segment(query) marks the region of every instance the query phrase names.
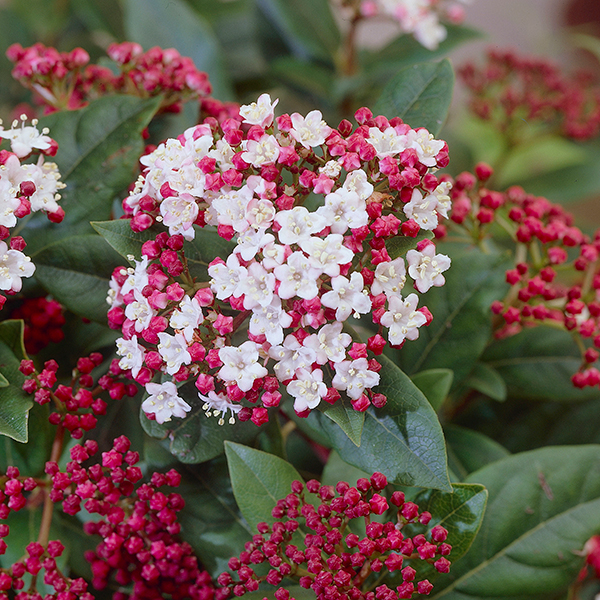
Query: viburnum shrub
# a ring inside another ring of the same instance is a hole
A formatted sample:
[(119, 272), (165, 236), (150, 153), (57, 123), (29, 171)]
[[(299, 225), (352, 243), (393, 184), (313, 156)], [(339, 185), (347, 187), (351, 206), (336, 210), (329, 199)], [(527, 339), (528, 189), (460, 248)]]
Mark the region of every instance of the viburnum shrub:
[[(297, 3), (221, 3), (199, 20), (201, 4), (145, 2), (120, 5), (135, 42), (116, 41), (120, 27), (103, 32), (99, 12), (66, 3), (64, 31), (80, 31), (94, 23), (96, 48), (73, 48), (56, 32), (57, 46), (12, 44), (7, 51), (14, 77), (30, 93), (15, 110), (16, 120), (0, 128), (0, 421), (0, 598), (20, 600), (223, 600), (238, 597), (278, 600), (399, 600), (405, 598), (593, 598), (599, 594), (600, 449), (597, 444), (600, 341), (600, 235), (595, 214), (578, 221), (559, 201), (597, 192), (598, 96), (593, 75), (564, 76), (559, 66), (494, 50), (484, 68), (467, 66), (459, 71), (471, 94), (470, 115), (443, 132), (454, 80), (449, 61), (424, 62), (474, 35), (461, 24), (465, 2), (388, 0)], [(381, 49), (356, 44), (386, 19), (400, 36)], [(203, 64), (154, 43), (171, 32)], [(233, 33), (223, 25), (259, 22), (261, 26)]]

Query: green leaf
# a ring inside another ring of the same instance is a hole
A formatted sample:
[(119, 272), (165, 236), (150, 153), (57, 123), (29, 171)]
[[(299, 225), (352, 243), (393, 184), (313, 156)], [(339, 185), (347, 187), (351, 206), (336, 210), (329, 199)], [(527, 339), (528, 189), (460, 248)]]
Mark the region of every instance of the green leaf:
[(271, 513), (278, 500), (290, 494), (292, 481), (302, 481), (301, 477), (294, 467), (279, 457), (232, 442), (225, 442), (225, 449), (233, 491), (240, 511), (253, 530), (262, 522), (272, 523), (274, 520)]
[[(160, 98), (142, 99), (130, 96), (105, 96), (92, 102), (85, 108), (75, 111), (56, 112), (40, 120), (40, 125), (49, 127), (51, 135), (60, 145), (55, 159), (63, 180), (68, 186), (61, 192), (62, 198), (61, 204), (66, 214), (64, 221), (58, 226), (49, 226), (57, 237), (64, 235), (66, 226), (78, 226), (82, 232), (89, 233), (88, 221), (106, 219), (110, 217), (114, 198), (125, 190), (130, 183), (135, 180), (138, 161), (144, 147), (142, 132), (158, 109)], [(34, 242), (36, 233), (32, 231), (31, 238)]]
[(127, 39), (139, 43), (147, 50), (156, 46), (163, 48), (176, 48), (182, 56), (191, 58), (198, 70), (207, 72), (213, 89), (213, 94), (221, 100), (226, 100), (233, 97), (231, 86), (226, 72), (223, 67), (221, 55), (217, 40), (210, 24), (198, 13), (181, 0), (123, 0), (123, 6)]
[(110, 246), (124, 258), (132, 255), (138, 260), (142, 259), (141, 251), (143, 242), (154, 239), (159, 232), (158, 226), (153, 227), (140, 232), (133, 232), (130, 226), (131, 219), (120, 219), (100, 222), (94, 221), (90, 223), (96, 232), (106, 240)]
[(361, 442), (361, 437), (365, 419), (365, 413), (354, 410), (348, 398), (341, 398), (333, 405), (326, 404), (319, 407), (320, 411), (339, 426), (353, 443), (358, 447)]
[(204, 566), (215, 576), (226, 570), (229, 558), (240, 554), (253, 532), (240, 516), (233, 494), (231, 482), (224, 457), (220, 457), (186, 472), (178, 491), (186, 502), (184, 509), (179, 514), (179, 521), (182, 526), (182, 534), (184, 539), (191, 544)]
[(451, 387), (454, 375), (452, 371), (448, 369), (429, 369), (431, 370), (422, 371), (412, 376), (411, 379), (416, 386), (421, 390), (432, 406), (435, 411), (437, 412), (447, 396)]
[(450, 424), (443, 428), (447, 444), (449, 466), (462, 480), (469, 474), (491, 463), (507, 457), (510, 453), (502, 446), (484, 434), (459, 426)]
[[(428, 531), (439, 525), (448, 530), (447, 543), (451, 544), (452, 550), (448, 558), (452, 561), (451, 573), (454, 568), (454, 564), (467, 553), (479, 531), (484, 517), (488, 497), (488, 493), (484, 486), (477, 484), (463, 484), (459, 483), (452, 486), (452, 493), (442, 492), (438, 490), (427, 490), (419, 494), (415, 500), (421, 510), (431, 512), (432, 518), (427, 527)], [(432, 584), (440, 575), (431, 564), (419, 564), (419, 577), (428, 579)]]
[(502, 402), (506, 400), (507, 394), (507, 388), (506, 383), (500, 374), (492, 367), (489, 364), (478, 362), (464, 384), (490, 397), (495, 400)]
[(31, 256), (36, 266), (35, 277), (40, 284), (62, 304), (76, 314), (100, 323), (105, 323), (108, 307), (106, 300), (109, 282), (113, 269), (122, 264), (120, 256), (111, 249), (99, 235), (78, 235), (62, 239), (43, 248)]
[(332, 82), (334, 78), (334, 73), (332, 69), (313, 62), (309, 62), (290, 56), (282, 56), (273, 61), (270, 66), (273, 73), (277, 78), (284, 81), (295, 88), (305, 92), (318, 95), (322, 99), (326, 101), (330, 101)]
[(391, 72), (395, 73), (399, 70), (417, 63), (430, 62), (443, 57), (459, 45), (482, 37), (481, 32), (464, 26), (445, 24), (448, 34), (435, 50), (429, 50), (417, 41), (412, 35), (406, 34), (398, 37), (378, 51), (374, 52), (364, 52), (361, 56), (361, 63), (364, 70), (373, 76), (378, 76)]
[(23, 344), (23, 322), (19, 320), (6, 320), (0, 323), (0, 373), (10, 384), (0, 388), (0, 434), (25, 444), (28, 440), (28, 421), (29, 411), (33, 405), (32, 398), (21, 389), (25, 379), (19, 369), (20, 361), (27, 358)]
[(191, 384), (179, 387), (179, 394), (192, 408), (185, 418), (176, 418), (162, 424), (149, 420), (140, 409), (140, 421), (145, 432), (150, 436), (161, 439), (168, 439), (170, 451), (181, 463), (200, 463), (213, 459), (224, 452), (224, 441), (231, 440), (242, 443), (248, 443), (255, 439), (259, 432), (258, 428), (250, 421), (246, 422), (235, 422), (232, 426), (226, 419), (223, 425), (218, 425), (218, 418), (208, 417), (202, 409), (202, 401), (198, 399), (197, 389)]
[(424, 63), (404, 68), (385, 86), (379, 99), (373, 109), (374, 114), (382, 114), (389, 118), (400, 117), (413, 128), (424, 127), (434, 135), (438, 134), (446, 118), (452, 97), (452, 92), (454, 84), (454, 74), (450, 61), (446, 59), (438, 63)]
[(483, 359), (489, 366), (495, 369), (506, 383), (509, 397), (517, 399), (550, 400), (566, 402), (597, 398), (599, 393), (594, 388), (576, 389), (569, 378), (578, 370), (581, 363), (581, 354), (577, 345), (569, 333), (546, 326), (525, 329), (517, 335), (494, 342), (485, 352)]
[(393, 237), (386, 242), (386, 249), (392, 260), (401, 256), (405, 256), (408, 251), (416, 248), (419, 242), (425, 239), (433, 239), (434, 235), (432, 231), (425, 230), (421, 229), (415, 238), (403, 235)]
[[(296, 600), (314, 600), (315, 594), (313, 590), (304, 588), (298, 585), (286, 585), (285, 588), (290, 594), (290, 596)], [(269, 600), (276, 600), (276, 595), (275, 597), (276, 590), (270, 586), (271, 589), (267, 588), (263, 591), (262, 589), (258, 591), (245, 594), (243, 595), (249, 600), (262, 600), (265, 598)]]
[(421, 328), (419, 338), (406, 344), (399, 353), (402, 368), (409, 374), (432, 368), (447, 368), (454, 372), (453, 388), (457, 387), (469, 374), (491, 338), (491, 317), (490, 306), (493, 301), (502, 297), (508, 287), (503, 276), (509, 263), (507, 256), (498, 254), (484, 254), (473, 247), (459, 254), (452, 253), (450, 247), (445, 247), (446, 251), (452, 254), (452, 267), (445, 273), (446, 283), (443, 287), (430, 289), (424, 300), (434, 317), (430, 326)]
[(278, 30), (295, 55), (301, 58), (314, 58), (331, 61), (337, 51), (340, 44), (340, 32), (330, 8), (329, 2), (324, 2), (320, 0), (257, 0), (260, 8), (267, 18)]
[(468, 600), (490, 599), (492, 593), (494, 600), (541, 600), (557, 594), (573, 582), (583, 563), (582, 548), (587, 539), (600, 531), (600, 446), (549, 447), (511, 456), (487, 466), (469, 475), (465, 483), (480, 483), (488, 489), (489, 497), (487, 509), (480, 532), (467, 554), (451, 568), (450, 574), (439, 578), (431, 599)]
[(318, 429), (329, 437), (330, 443), (344, 461), (368, 472), (381, 471), (392, 483), (413, 486), (439, 489), (451, 491), (447, 470), (445, 445), (440, 424), (433, 409), (423, 394), (400, 369), (383, 355), (377, 359), (382, 364), (380, 384), (374, 390), (387, 396), (387, 404), (381, 409), (370, 408), (366, 411), (360, 447), (356, 446), (339, 427), (314, 410), (306, 420), (308, 426)]
[(335, 450), (331, 450), (327, 462), (323, 470), (321, 481), (323, 485), (330, 485), (334, 486), (340, 481), (344, 481), (354, 487), (359, 478), (369, 478), (372, 474), (351, 465), (344, 461)]

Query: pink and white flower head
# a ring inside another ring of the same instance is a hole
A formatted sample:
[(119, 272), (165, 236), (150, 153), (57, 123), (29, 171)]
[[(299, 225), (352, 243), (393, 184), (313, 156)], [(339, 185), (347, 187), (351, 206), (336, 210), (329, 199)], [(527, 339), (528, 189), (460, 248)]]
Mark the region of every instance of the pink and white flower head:
[(165, 382), (161, 384), (155, 383), (148, 383), (145, 385), (146, 391), (149, 395), (143, 402), (141, 407), (144, 412), (148, 414), (153, 414), (157, 423), (161, 424), (171, 421), (172, 417), (184, 418), (191, 409), (191, 406), (181, 398), (178, 394), (176, 385), (172, 382)]
[(274, 110), (280, 99), (276, 99), (272, 102), (269, 94), (265, 93), (260, 96), (257, 101), (247, 105), (242, 105), (240, 108), (239, 113), (243, 118), (243, 122), (253, 125), (257, 125), (265, 129), (272, 125), (274, 118)]

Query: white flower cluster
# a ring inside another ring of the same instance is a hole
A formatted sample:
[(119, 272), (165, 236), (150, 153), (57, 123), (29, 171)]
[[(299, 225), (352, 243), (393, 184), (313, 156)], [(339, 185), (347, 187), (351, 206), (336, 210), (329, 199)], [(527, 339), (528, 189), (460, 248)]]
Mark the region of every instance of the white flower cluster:
[[(50, 215), (62, 214), (62, 210), (57, 203), (60, 198), (58, 191), (63, 188), (56, 164), (44, 161), (43, 152), (52, 152), (56, 143), (47, 135), (48, 129), (38, 131), (35, 119), (30, 127), (25, 125), (26, 117), (22, 115), (20, 123), (14, 120), (11, 129), (5, 130), (0, 120), (0, 139), (10, 140), (11, 152), (5, 151), (0, 152), (0, 226), (9, 229), (17, 225), (17, 219), (37, 211), (44, 211)], [(20, 292), (22, 286), (22, 279), (33, 275), (35, 267), (30, 258), (21, 252), (22, 241), (19, 237), (19, 242), (14, 242), (9, 246), (4, 241), (0, 241), (0, 290), (10, 293)], [(22, 163), (21, 159), (40, 152), (37, 163)], [(5, 229), (5, 239), (9, 235)]]
[(446, 18), (455, 23), (464, 20), (464, 10), (462, 5), (468, 3), (470, 0), (363, 0), (361, 4), (361, 12), (366, 16), (372, 16), (378, 14), (388, 15), (398, 22), (403, 32), (412, 34), (419, 43), (430, 50), (434, 50), (447, 37), (447, 30), (440, 22), (440, 17)]

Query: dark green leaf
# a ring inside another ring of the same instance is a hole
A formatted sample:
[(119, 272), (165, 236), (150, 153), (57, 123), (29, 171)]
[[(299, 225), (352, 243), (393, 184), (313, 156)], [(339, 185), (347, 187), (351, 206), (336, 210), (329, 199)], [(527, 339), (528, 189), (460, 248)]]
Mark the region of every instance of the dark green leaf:
[[(90, 103), (87, 107), (76, 111), (66, 111), (54, 113), (40, 120), (40, 124), (50, 128), (51, 136), (60, 144), (55, 160), (61, 173), (62, 181), (68, 185), (62, 192), (61, 205), (67, 213), (57, 236), (64, 235), (65, 226), (79, 226), (82, 232), (89, 232), (88, 221), (106, 219), (110, 217), (113, 201), (116, 195), (122, 193), (135, 178), (138, 161), (144, 147), (142, 132), (154, 115), (160, 103), (160, 98), (142, 99), (130, 96), (106, 96)], [(49, 226), (55, 233), (57, 226)], [(35, 232), (30, 237), (35, 241)]]
[(105, 0), (102, 2), (96, 2), (93, 0), (72, 0), (71, 4), (74, 12), (85, 24), (89, 32), (104, 35), (108, 34), (117, 39), (125, 39), (122, 22), (122, 13), (119, 2), (115, 0)]
[(382, 365), (380, 384), (374, 390), (387, 396), (387, 403), (383, 409), (370, 408), (366, 411), (360, 447), (358, 448), (339, 427), (315, 411), (308, 416), (307, 425), (319, 430), (329, 437), (330, 443), (344, 461), (368, 472), (381, 471), (392, 483), (421, 487), (451, 490), (447, 472), (445, 445), (440, 424), (433, 409), (423, 394), (400, 369), (383, 355), (377, 359)]
[(35, 276), (39, 283), (61, 303), (76, 314), (104, 324), (108, 307), (106, 300), (110, 279), (113, 269), (122, 264), (121, 258), (106, 243), (99, 235), (78, 235), (68, 237), (49, 245), (35, 253), (32, 258), (36, 266)]
[(340, 481), (346, 481), (350, 486), (355, 486), (359, 478), (369, 478), (372, 474), (353, 466), (342, 460), (338, 453), (332, 449), (329, 455), (327, 462), (324, 468), (321, 480), (322, 484), (335, 486)]
[(31, 398), (21, 389), (25, 378), (19, 370), (20, 361), (27, 358), (23, 344), (23, 321), (7, 320), (0, 323), (0, 372), (10, 385), (0, 388), (0, 434), (7, 436), (19, 442), (24, 443), (28, 442), (28, 414), (33, 404)]
[(470, 473), (498, 460), (504, 458), (510, 454), (505, 448), (490, 438), (481, 433), (455, 425), (447, 425), (444, 429), (447, 445), (449, 466), (457, 476), (463, 479)]
[(507, 457), (469, 475), (465, 483), (481, 483), (488, 489), (489, 497), (487, 509), (480, 532), (467, 554), (451, 568), (450, 574), (439, 578), (430, 598), (450, 600), (477, 600), (492, 597), (496, 600), (542, 600), (565, 589), (572, 582), (583, 565), (582, 548), (587, 539), (600, 531), (600, 446), (565, 447), (544, 448)]
[(143, 242), (154, 239), (159, 232), (158, 226), (139, 232), (132, 231), (130, 224), (130, 219), (119, 219), (99, 222), (94, 221), (90, 223), (96, 232), (106, 240), (111, 247), (123, 257), (134, 256), (136, 260), (142, 260), (141, 251)]
[(315, 94), (326, 101), (330, 100), (331, 88), (334, 75), (333, 70), (317, 63), (304, 61), (291, 56), (284, 56), (277, 59), (271, 63), (271, 69), (274, 75), (300, 91)]
[(411, 379), (416, 386), (421, 390), (432, 406), (435, 411), (437, 412), (447, 396), (451, 387), (453, 379), (453, 372), (448, 369), (429, 369), (431, 370), (422, 371), (412, 376)]
[(331, 61), (338, 49), (340, 42), (340, 32), (329, 6), (329, 2), (324, 2), (320, 0), (258, 0), (258, 4), (268, 19), (279, 31), (288, 44), (295, 55), (301, 58), (314, 58)]
[(123, 4), (125, 19), (125, 28), (128, 40), (138, 42), (147, 50), (156, 46), (163, 48), (176, 48), (182, 56), (191, 58), (198, 69), (208, 73), (215, 97), (224, 100), (232, 98), (231, 86), (226, 73), (223, 68), (221, 56), (216, 37), (209, 23), (198, 13), (181, 0), (124, 0)]
[(262, 522), (273, 523), (273, 518), (271, 513), (278, 500), (290, 494), (292, 481), (302, 481), (301, 477), (294, 467), (279, 457), (232, 442), (225, 442), (225, 448), (234, 496), (242, 514), (254, 531), (257, 524)]
[(416, 248), (419, 242), (425, 239), (433, 239), (433, 232), (427, 230), (421, 229), (415, 238), (407, 236), (397, 236), (393, 237), (386, 242), (386, 248), (392, 260), (401, 256), (405, 256), (408, 251)]
[(258, 428), (251, 422), (236, 422), (232, 425), (227, 422), (227, 416), (223, 425), (218, 425), (218, 418), (208, 417), (202, 409), (203, 402), (199, 399), (196, 388), (191, 384), (179, 388), (179, 394), (192, 408), (185, 418), (176, 418), (162, 424), (149, 420), (144, 413), (140, 410), (140, 419), (144, 431), (152, 437), (169, 440), (170, 451), (183, 463), (200, 463), (213, 459), (224, 452), (224, 441), (229, 440), (245, 443), (252, 441), (259, 433)]
[(448, 32), (446, 39), (441, 42), (436, 50), (428, 50), (411, 35), (407, 34), (396, 38), (382, 49), (375, 52), (365, 52), (361, 58), (361, 61), (365, 71), (373, 76), (378, 76), (382, 74), (395, 73), (399, 70), (417, 63), (428, 62), (444, 57), (452, 50), (462, 44), (483, 37), (480, 32), (465, 26), (446, 24), (445, 26)]
[(333, 405), (325, 404), (319, 407), (322, 412), (330, 419), (336, 423), (356, 446), (360, 446), (363, 427), (365, 419), (365, 412), (357, 412), (352, 406), (349, 399), (345, 398), (341, 398)]
[[(295, 600), (314, 600), (315, 594), (313, 590), (304, 588), (298, 585), (286, 585), (285, 588)], [(265, 597), (269, 600), (276, 600), (275, 591), (276, 593), (275, 587), (270, 589), (266, 587), (264, 591), (262, 589), (256, 592), (248, 593), (244, 595), (248, 600), (263, 600)]]
[(465, 383), (465, 385), (485, 394), (495, 400), (500, 401), (506, 400), (507, 394), (507, 388), (506, 383), (500, 374), (492, 367), (488, 364), (479, 362), (475, 366)]
[(203, 565), (215, 576), (226, 570), (229, 558), (240, 554), (253, 532), (241, 518), (234, 498), (226, 462), (223, 456), (184, 473), (182, 483), (178, 490), (186, 502), (185, 508), (181, 511), (179, 520), (182, 526), (182, 533), (185, 540), (192, 545)]
[(389, 118), (400, 117), (413, 128), (424, 127), (434, 135), (438, 134), (445, 120), (451, 102), (454, 83), (454, 74), (450, 61), (446, 59), (438, 63), (424, 63), (411, 66), (401, 70), (384, 88), (380, 97), (373, 109), (374, 114), (382, 114)]
[[(447, 542), (453, 547), (448, 559), (454, 564), (468, 551), (477, 535), (481, 526), (486, 508), (488, 493), (484, 486), (477, 484), (459, 484), (452, 485), (452, 493), (442, 492), (438, 490), (428, 490), (419, 494), (415, 500), (421, 510), (431, 512), (432, 519), (427, 526), (428, 531), (439, 524), (448, 530)], [(432, 583), (440, 576), (432, 565), (420, 564), (419, 569), (419, 576), (427, 579)]]
[(448, 368), (454, 372), (453, 388), (457, 387), (468, 375), (486, 346), (491, 335), (491, 317), (490, 306), (493, 301), (502, 297), (508, 287), (503, 276), (508, 264), (508, 257), (496, 254), (485, 254), (474, 248), (456, 255), (447, 250), (452, 255), (452, 267), (445, 273), (446, 283), (443, 287), (429, 289), (424, 300), (434, 317), (430, 326), (421, 328), (419, 338), (406, 344), (399, 353), (402, 368), (409, 374), (431, 368)]
[(543, 400), (566, 401), (584, 400), (599, 397), (595, 388), (576, 389), (569, 378), (578, 370), (581, 363), (581, 354), (575, 342), (569, 333), (546, 326), (525, 329), (514, 336), (495, 342), (486, 350), (482, 360), (495, 369), (507, 384), (509, 398)]

